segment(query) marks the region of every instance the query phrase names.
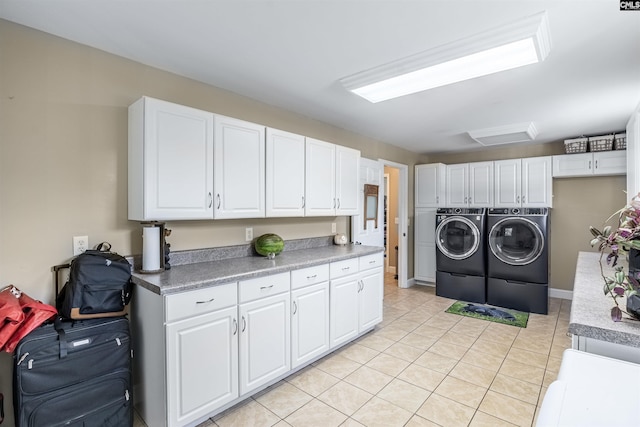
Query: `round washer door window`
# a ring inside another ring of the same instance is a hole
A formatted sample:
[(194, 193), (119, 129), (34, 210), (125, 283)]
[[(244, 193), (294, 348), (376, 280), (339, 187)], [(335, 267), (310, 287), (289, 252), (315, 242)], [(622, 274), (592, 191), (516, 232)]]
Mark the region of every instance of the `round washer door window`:
[(544, 238), (539, 226), (527, 218), (507, 217), (499, 221), (491, 228), (488, 239), (489, 247), (494, 256), (504, 263), (517, 266), (530, 264), (536, 260), (541, 254), (544, 248)]
[(436, 230), (436, 245), (441, 252), (448, 257), (455, 260), (460, 260), (468, 258), (478, 250), (480, 242), (480, 237), (478, 228), (472, 221), (464, 217), (453, 216), (445, 219), (439, 224)]

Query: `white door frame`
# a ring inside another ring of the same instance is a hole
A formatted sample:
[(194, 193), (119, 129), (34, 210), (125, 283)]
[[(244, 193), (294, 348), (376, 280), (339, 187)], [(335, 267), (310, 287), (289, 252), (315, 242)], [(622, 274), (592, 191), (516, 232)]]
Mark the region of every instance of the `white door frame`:
[(407, 279), (408, 269), (408, 165), (402, 164), (382, 159), (378, 159), (383, 165), (395, 168), (399, 170), (398, 196), (398, 216), (399, 220), (398, 229), (398, 260), (396, 268), (396, 273), (398, 276), (398, 287), (404, 288), (408, 288), (409, 284)]

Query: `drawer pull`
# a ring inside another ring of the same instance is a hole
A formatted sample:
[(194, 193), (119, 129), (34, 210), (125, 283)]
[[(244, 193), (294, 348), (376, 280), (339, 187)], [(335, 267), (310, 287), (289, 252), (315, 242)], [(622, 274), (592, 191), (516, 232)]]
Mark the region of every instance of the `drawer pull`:
[(312, 279), (316, 278), (317, 276), (317, 274), (315, 274), (311, 276), (307, 276), (307, 279), (311, 280)]
[(206, 301), (197, 301), (196, 304), (207, 304), (214, 301), (215, 299), (216, 298), (212, 298)]
[(261, 291), (263, 289), (269, 289), (273, 287), (275, 285), (271, 284), (273, 285), (265, 286), (260, 287)]
[(347, 267), (343, 267), (342, 270), (343, 271), (347, 271), (351, 268), (348, 266)]
[(375, 264), (376, 262), (377, 261), (373, 260), (368, 263), (370, 264)]

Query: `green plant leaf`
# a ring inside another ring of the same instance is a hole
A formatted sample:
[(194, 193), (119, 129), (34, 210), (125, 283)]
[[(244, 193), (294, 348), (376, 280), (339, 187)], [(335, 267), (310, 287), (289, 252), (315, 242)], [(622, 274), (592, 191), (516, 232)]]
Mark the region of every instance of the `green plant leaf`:
[(590, 231), (594, 237), (597, 237), (602, 236), (602, 232), (599, 231), (599, 230), (592, 226), (589, 227)]

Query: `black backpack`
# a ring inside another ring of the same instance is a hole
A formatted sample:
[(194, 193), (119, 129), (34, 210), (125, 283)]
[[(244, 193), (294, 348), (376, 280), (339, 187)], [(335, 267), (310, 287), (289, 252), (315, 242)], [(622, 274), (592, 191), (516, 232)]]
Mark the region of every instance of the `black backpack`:
[[(132, 289), (131, 276), (131, 265), (125, 258), (118, 254), (110, 251), (110, 244), (106, 250), (88, 250), (71, 260), (69, 278), (56, 299), (56, 306), (61, 316), (72, 319), (81, 319), (122, 316), (126, 313), (126, 305), (130, 302)], [(101, 248), (105, 245), (101, 244)]]

